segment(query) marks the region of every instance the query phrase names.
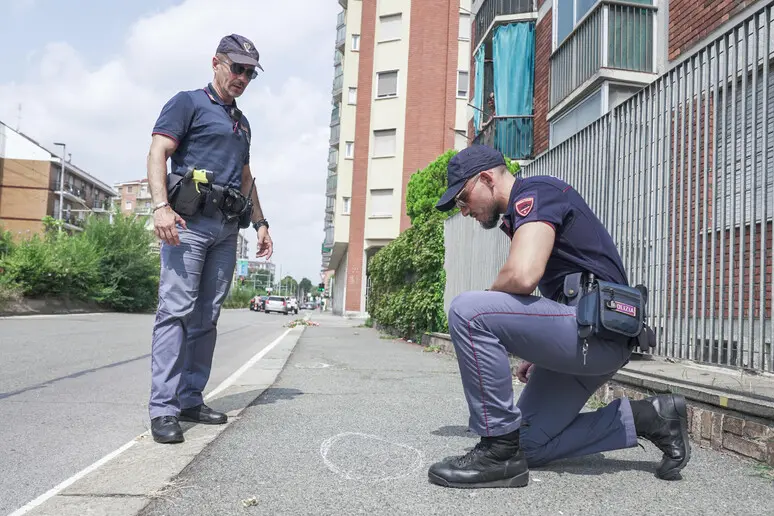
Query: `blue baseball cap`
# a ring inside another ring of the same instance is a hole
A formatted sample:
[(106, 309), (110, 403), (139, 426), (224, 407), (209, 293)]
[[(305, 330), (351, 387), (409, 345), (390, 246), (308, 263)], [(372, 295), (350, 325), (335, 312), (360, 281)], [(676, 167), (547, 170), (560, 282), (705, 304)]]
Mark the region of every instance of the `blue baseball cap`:
[(447, 167), (447, 189), (436, 204), (436, 208), (441, 211), (450, 211), (455, 205), (454, 198), (459, 194), (468, 179), (483, 171), (492, 169), (506, 164), (502, 153), (488, 146), (476, 144), (462, 150), (453, 156), (450, 160)]
[(238, 34), (232, 34), (222, 38), (217, 48), (216, 53), (221, 53), (227, 55), (230, 60), (235, 63), (257, 67), (261, 70), (264, 70), (259, 62), (259, 53), (255, 48), (254, 44), (248, 39)]

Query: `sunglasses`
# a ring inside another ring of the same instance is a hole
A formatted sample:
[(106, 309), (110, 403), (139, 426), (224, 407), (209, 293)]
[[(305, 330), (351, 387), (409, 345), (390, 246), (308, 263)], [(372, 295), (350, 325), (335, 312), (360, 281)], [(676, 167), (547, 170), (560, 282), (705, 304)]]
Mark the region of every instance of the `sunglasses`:
[(239, 75), (245, 74), (247, 78), (251, 80), (255, 79), (258, 75), (258, 73), (254, 67), (248, 67), (244, 65), (236, 63), (230, 63), (221, 61), (221, 63), (228, 65), (231, 73), (238, 76)]
[[(463, 194), (466, 198), (468, 193), (473, 190), (473, 189), (480, 176), (481, 175), (476, 175), (475, 178), (469, 179), (454, 199), (456, 206), (461, 209), (466, 206), (467, 206), (466, 202), (463, 198), (462, 200)], [(468, 191), (468, 187), (469, 184), (474, 185)]]

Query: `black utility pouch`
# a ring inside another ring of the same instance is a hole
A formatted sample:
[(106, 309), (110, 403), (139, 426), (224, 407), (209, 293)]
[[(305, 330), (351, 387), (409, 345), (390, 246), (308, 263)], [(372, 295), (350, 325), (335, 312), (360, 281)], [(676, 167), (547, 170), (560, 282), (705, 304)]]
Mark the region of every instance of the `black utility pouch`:
[(182, 216), (192, 216), (198, 213), (202, 205), (203, 197), (200, 191), (198, 191), (196, 184), (193, 179), (193, 172), (189, 171), (179, 182), (179, 188), (174, 200), (174, 204), (170, 201), (174, 211)]
[(224, 192), (223, 188), (218, 185), (211, 185), (206, 192), (202, 206), (202, 214), (207, 217), (211, 217), (215, 215), (222, 205)]
[(590, 290), (581, 299), (578, 305), (577, 314), (578, 334), (581, 339), (596, 337), (609, 340), (624, 340), (628, 343), (633, 338), (637, 338), (643, 330), (644, 323), (645, 299), (642, 291), (637, 288), (604, 281), (595, 280)]
[(184, 176), (179, 174), (171, 173), (167, 173), (167, 198), (169, 203), (173, 210), (180, 190), (181, 182)]

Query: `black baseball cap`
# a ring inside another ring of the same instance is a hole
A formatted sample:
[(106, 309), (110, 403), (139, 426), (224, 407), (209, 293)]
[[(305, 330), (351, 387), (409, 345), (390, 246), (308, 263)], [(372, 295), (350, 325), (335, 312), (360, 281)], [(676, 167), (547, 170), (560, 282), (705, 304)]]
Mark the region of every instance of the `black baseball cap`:
[(257, 67), (261, 70), (264, 70), (259, 62), (259, 53), (255, 48), (254, 44), (248, 39), (238, 34), (232, 34), (222, 38), (217, 48), (216, 53), (221, 53), (227, 55), (230, 60), (235, 63)]
[(505, 161), (502, 153), (488, 146), (476, 144), (462, 150), (453, 156), (450, 160), (447, 167), (447, 189), (436, 204), (436, 208), (441, 211), (450, 211), (455, 205), (454, 198), (459, 194), (468, 179), (483, 171), (492, 169), (498, 166), (505, 165)]

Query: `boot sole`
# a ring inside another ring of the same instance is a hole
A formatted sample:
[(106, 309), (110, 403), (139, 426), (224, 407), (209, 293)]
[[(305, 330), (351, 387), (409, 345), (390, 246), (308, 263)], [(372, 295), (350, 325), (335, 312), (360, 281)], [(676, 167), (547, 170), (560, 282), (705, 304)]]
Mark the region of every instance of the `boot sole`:
[(689, 462), (691, 455), (691, 448), (687, 422), (687, 409), (685, 399), (684, 397), (672, 395), (676, 410), (680, 418), (681, 432), (681, 436), (686, 447), (686, 454), (682, 461), (676, 466), (668, 470), (658, 477), (664, 480), (676, 480), (680, 478), (680, 472)]
[(486, 482), (466, 483), (450, 482), (438, 476), (431, 472), (428, 473), (429, 479), (433, 484), (445, 487), (465, 489), (480, 488), (515, 488), (526, 487), (529, 482), (529, 470), (510, 478), (494, 480)]
[(163, 444), (180, 443), (184, 442), (184, 438), (182, 435), (178, 436), (155, 436), (154, 434), (153, 438), (155, 442)]
[(202, 420), (196, 419), (191, 417), (179, 416), (179, 421), (184, 422), (189, 422), (208, 425), (219, 425), (226, 424), (228, 420), (227, 419), (222, 421)]

